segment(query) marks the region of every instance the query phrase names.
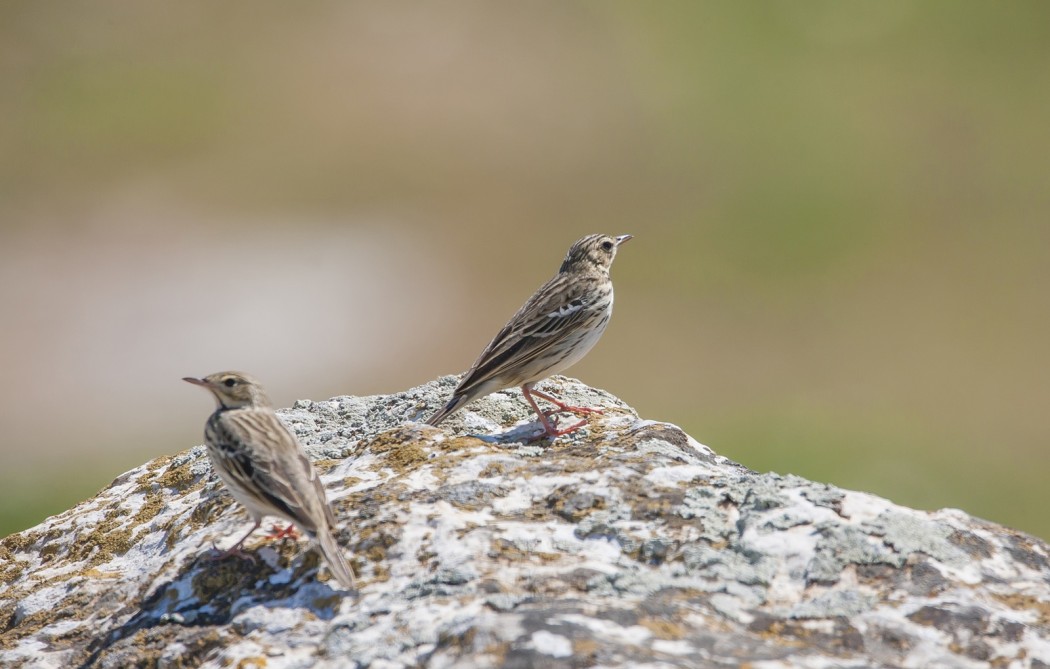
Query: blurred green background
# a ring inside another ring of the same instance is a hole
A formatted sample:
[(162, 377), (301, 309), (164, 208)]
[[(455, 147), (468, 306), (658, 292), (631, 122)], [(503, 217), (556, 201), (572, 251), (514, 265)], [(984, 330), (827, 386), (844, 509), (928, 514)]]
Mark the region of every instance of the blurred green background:
[(797, 473), (924, 508), (954, 507), (1050, 538), (1046, 468), (1050, 366), (1050, 3), (844, 2), (247, 3), (0, 3), (0, 418), (3, 424), (0, 536), (33, 524), (92, 494), (132, 465), (198, 444), (211, 400), (178, 379), (230, 368), (249, 369), (268, 384), (276, 401), (397, 391), (465, 368), (511, 312), (556, 269), (571, 241), (589, 232), (637, 235), (616, 260), (617, 313), (600, 346), (570, 373), (628, 400), (646, 417), (675, 422), (715, 450), (758, 470)]

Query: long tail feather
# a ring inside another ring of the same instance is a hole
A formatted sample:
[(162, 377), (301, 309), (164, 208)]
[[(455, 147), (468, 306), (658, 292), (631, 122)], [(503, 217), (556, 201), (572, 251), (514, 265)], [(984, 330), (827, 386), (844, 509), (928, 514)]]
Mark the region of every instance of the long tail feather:
[(343, 555), (331, 532), (323, 528), (315, 537), (317, 546), (329, 565), (329, 569), (337, 581), (345, 588), (351, 589), (356, 587), (356, 582), (352, 569)]
[(472, 399), (469, 395), (454, 395), (446, 404), (425, 422), (431, 425), (435, 426), (467, 404)]

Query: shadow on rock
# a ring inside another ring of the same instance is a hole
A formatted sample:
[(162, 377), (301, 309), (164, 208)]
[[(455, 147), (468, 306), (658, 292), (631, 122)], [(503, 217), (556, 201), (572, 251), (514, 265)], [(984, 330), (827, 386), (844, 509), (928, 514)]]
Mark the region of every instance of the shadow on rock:
[(315, 551), (308, 551), (286, 568), (275, 566), (279, 556), (270, 546), (257, 551), (257, 559), (247, 559), (243, 556), (218, 554), (214, 551), (204, 553), (183, 567), (177, 577), (161, 585), (142, 601), (137, 611), (126, 622), (102, 636), (88, 648), (89, 657), (79, 666), (83, 669), (95, 666), (113, 649), (140, 632), (157, 628), (212, 627), (228, 625), (238, 613), (252, 607), (300, 609), (307, 609), (317, 618), (328, 620), (334, 617), (341, 599), (348, 594), (315, 580), (320, 560)]

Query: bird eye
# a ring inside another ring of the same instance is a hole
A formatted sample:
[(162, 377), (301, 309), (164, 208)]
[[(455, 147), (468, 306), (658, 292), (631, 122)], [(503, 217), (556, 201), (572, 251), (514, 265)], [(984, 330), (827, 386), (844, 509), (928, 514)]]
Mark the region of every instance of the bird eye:
[(226, 379), (225, 379), (223, 383), (226, 387), (231, 388), (237, 384), (236, 379), (235, 379), (231, 377)]
[(606, 251), (611, 251), (614, 247), (614, 243), (611, 241), (607, 240), (603, 242), (602, 241), (601, 247)]

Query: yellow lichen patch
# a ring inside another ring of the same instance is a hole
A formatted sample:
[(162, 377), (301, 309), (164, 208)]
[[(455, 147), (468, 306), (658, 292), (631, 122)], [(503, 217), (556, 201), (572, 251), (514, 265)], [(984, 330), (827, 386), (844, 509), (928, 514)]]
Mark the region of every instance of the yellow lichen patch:
[(169, 466), (165, 472), (156, 478), (156, 483), (166, 487), (178, 490), (185, 490), (194, 479), (190, 464), (191, 463), (187, 462), (177, 466)]
[(689, 633), (688, 629), (681, 624), (664, 618), (646, 617), (641, 617), (638, 622), (639, 625), (649, 630), (655, 638), (667, 640), (677, 640), (686, 638)]
[(323, 459), (314, 461), (313, 462), (314, 467), (322, 474), (326, 473), (333, 467), (341, 462), (341, 460), (335, 459)]
[(165, 545), (168, 550), (173, 550), (181, 534), (181, 530), (190, 523), (188, 521), (181, 521), (183, 522), (175, 523), (166, 529)]
[(573, 640), (573, 658), (582, 663), (581, 666), (590, 666), (597, 658), (600, 647), (598, 641), (592, 638), (577, 638)]
[[(229, 644), (228, 635), (216, 628), (212, 628), (190, 634), (180, 633), (180, 626), (171, 625), (143, 629), (102, 652), (91, 666), (109, 666), (113, 663), (106, 661), (111, 653), (119, 653), (130, 648), (134, 649), (135, 666), (146, 667), (164, 666), (173, 669), (187, 669), (200, 666), (207, 655)], [(177, 639), (183, 651), (175, 657), (162, 659), (170, 646)]]
[(988, 661), (991, 668), (998, 669), (1006, 669), (1007, 667), (1018, 666), (1024, 666), (1019, 662), (1024, 660), (1027, 656), (1027, 651), (1022, 648), (1013, 657), (999, 655), (991, 658)]
[(379, 434), (373, 439), (364, 444), (364, 449), (378, 455), (383, 455), (377, 468), (390, 467), (400, 474), (414, 468), (427, 460), (427, 454), (420, 444), (418, 435), (408, 428), (396, 428)]
[(386, 464), (392, 467), (395, 471), (402, 472), (415, 468), (426, 461), (428, 456), (425, 450), (416, 444), (405, 444), (400, 447), (390, 452), (385, 460)]
[(1016, 611), (1028, 611), (1034, 613), (1038, 616), (1038, 624), (1046, 626), (1050, 624), (1050, 602), (1040, 600), (1032, 596), (1014, 593), (1008, 595), (992, 593), (992, 596)]
[(360, 528), (351, 549), (356, 556), (366, 559), (373, 563), (383, 562), (387, 556), (387, 550), (398, 542), (401, 529), (399, 524), (394, 522), (385, 522), (379, 524)]
[(150, 494), (147, 493), (146, 498), (139, 510), (132, 519), (132, 524), (138, 526), (148, 522), (154, 518), (164, 507), (164, 501), (162, 496), (156, 493)]
[(234, 504), (233, 498), (223, 488), (219, 493), (204, 500), (193, 509), (190, 515), (190, 520), (199, 525), (207, 523), (212, 518), (222, 514), (228, 507)]
[(123, 577), (123, 573), (119, 572), (104, 572), (94, 568), (90, 568), (80, 572), (79, 575), (89, 578), (102, 579), (117, 579)]
[[(318, 571), (317, 579), (321, 582), (327, 582), (331, 580), (331, 575), (327, 569), (320, 570), (323, 560), (317, 549), (304, 551), (295, 571), (296, 576), (312, 571)], [(298, 543), (285, 539), (280, 542), (277, 547), (281, 560), (277, 563), (283, 568), (289, 567), (301, 549)]]
[(675, 513), (675, 509), (680, 508), (684, 501), (684, 492), (676, 489), (664, 493), (665, 489), (660, 489), (662, 494), (651, 491), (646, 491), (640, 488), (631, 492), (636, 493), (630, 503), (633, 518), (637, 520), (654, 521), (664, 521), (664, 525), (678, 526), (686, 523), (684, 518), (679, 521), (680, 516)]
[[(12, 583), (25, 575), (25, 571), (28, 566), (28, 562), (12, 558), (9, 553), (7, 556), (0, 555), (0, 582), (5, 583)], [(0, 621), (2, 621), (3, 617), (0, 617)]]
[(118, 527), (125, 518), (121, 509), (117, 507), (111, 509), (103, 520), (98, 523), (92, 530), (85, 535), (79, 536), (71, 543), (69, 554), (69, 560), (74, 561), (89, 559), (92, 565), (97, 565), (110, 559), (115, 555), (122, 555), (128, 551), (131, 546), (131, 529)]
[[(336, 610), (342, 600), (342, 596), (338, 594), (333, 594), (328, 596), (314, 598), (311, 602), (312, 608), (316, 610)], [(312, 611), (310, 616), (313, 616)]]
[(262, 669), (268, 666), (268, 663), (266, 658), (262, 656), (254, 656), (252, 657), (243, 658), (236, 664), (236, 669)]
[(10, 553), (23, 551), (36, 543), (41, 536), (41, 533), (29, 530), (23, 532), (10, 535), (0, 541), (0, 558), (6, 558)]
[(559, 554), (547, 552), (530, 550), (523, 550), (514, 543), (501, 538), (497, 538), (492, 543), (492, 547), (489, 552), (490, 557), (495, 558), (503, 558), (508, 560), (517, 562), (530, 561), (537, 559), (544, 562), (551, 562), (559, 560), (564, 556)]
[(359, 517), (373, 517), (381, 509), (392, 503), (396, 503), (400, 495), (405, 492), (405, 487), (397, 483), (389, 483), (382, 485), (348, 494), (334, 501), (333, 505), (337, 518), (348, 514), (356, 512)]
[(489, 656), (493, 658), (491, 666), (505, 666), (505, 659), (511, 648), (511, 642), (502, 642), (488, 643), (481, 652), (481, 656)]
[(446, 452), (452, 452), (470, 449), (480, 446), (489, 446), (488, 443), (474, 436), (464, 435), (437, 442), (433, 445), (436, 449)]
[(597, 464), (601, 462), (601, 456), (596, 450), (590, 447), (572, 446), (567, 448), (549, 448), (544, 452), (542, 460), (531, 463), (522, 473), (524, 478), (549, 475), (559, 475), (577, 473), (586, 473), (595, 471)]
[(373, 567), (373, 575), (369, 582), (370, 583), (382, 583), (388, 581), (390, 578), (390, 574), (389, 569), (381, 564), (375, 564)]
[(205, 500), (192, 509), (188, 517), (184, 520), (173, 522), (166, 528), (165, 545), (169, 550), (173, 549), (183, 533), (183, 529), (187, 527), (198, 528), (208, 523), (210, 519), (219, 515), (228, 507), (233, 504), (232, 498), (227, 494), (220, 493)]
[(425, 566), (429, 564), (431, 560), (437, 557), (437, 553), (428, 549), (420, 548), (416, 555), (416, 559), (420, 564)]
[(146, 464), (146, 471), (141, 474), (137, 481), (139, 486), (138, 491), (145, 492), (151, 488), (154, 480), (160, 470), (169, 465), (174, 458), (169, 455), (165, 455), (154, 459)]
[(439, 634), (438, 641), (439, 647), (447, 648), (449, 647), (456, 648), (463, 652), (469, 651), (473, 647), (477, 632), (476, 627), (468, 627), (467, 629), (455, 632), (443, 632)]
[(248, 559), (236, 556), (232, 556), (208, 561), (207, 566), (194, 574), (192, 581), (192, 588), (195, 597), (201, 601), (208, 602), (217, 593), (228, 593), (241, 591), (251, 585), (256, 579), (261, 577), (259, 570), (270, 571), (269, 567), (260, 562), (253, 562)]
[(65, 546), (57, 541), (48, 541), (40, 548), (39, 555), (44, 563), (50, 562), (60, 551)]
[(375, 563), (382, 562), (386, 557), (386, 551), (384, 547), (377, 545), (372, 545), (363, 554), (362, 556)]
[[(0, 634), (0, 649), (12, 648), (19, 639), (34, 635), (42, 628), (54, 621), (53, 611), (47, 610), (33, 612), (20, 620), (18, 624), (10, 629), (6, 630), (4, 634)], [(11, 607), (11, 615), (5, 615), (3, 622), (5, 627), (14, 615), (14, 607)]]
[(418, 435), (406, 428), (401, 427), (388, 430), (377, 435), (374, 438), (363, 443), (361, 450), (367, 450), (373, 453), (380, 454), (395, 450), (410, 442), (418, 441)]
[(774, 641), (779, 644), (795, 647), (802, 647), (805, 645), (799, 637), (799, 626), (794, 624), (790, 626), (784, 621), (774, 620), (767, 623), (756, 629), (753, 627), (752, 631), (757, 632), (760, 637), (764, 639)]
[(461, 539), (478, 528), (482, 527), (482, 524), (472, 521), (466, 521), (462, 527), (455, 530), (456, 536)]
[[(77, 620), (85, 618), (91, 611), (89, 605), (93, 598), (89, 592), (73, 590), (72, 593), (53, 607), (34, 612), (28, 615), (19, 622), (17, 626), (5, 631), (0, 637), (0, 648), (10, 647), (16, 640), (36, 635), (43, 628), (59, 620)], [(7, 617), (0, 620), (6, 625), (11, 618)]]
[(503, 475), (507, 472), (507, 465), (503, 462), (494, 462), (489, 464), (480, 471), (477, 478), (492, 478)]
[(554, 490), (544, 499), (536, 502), (523, 514), (531, 520), (543, 520), (549, 518), (552, 513), (566, 520), (576, 523), (592, 513), (606, 508), (606, 500), (603, 496), (587, 492), (579, 492), (575, 486), (563, 486)]

